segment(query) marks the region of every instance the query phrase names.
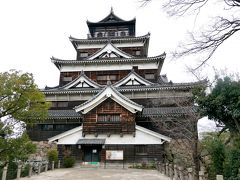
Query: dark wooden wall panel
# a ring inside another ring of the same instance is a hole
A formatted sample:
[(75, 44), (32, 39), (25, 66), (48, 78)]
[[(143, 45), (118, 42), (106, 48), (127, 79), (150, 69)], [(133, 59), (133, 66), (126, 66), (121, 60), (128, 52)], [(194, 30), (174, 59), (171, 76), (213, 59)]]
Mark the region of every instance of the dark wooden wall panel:
[[(100, 133), (112, 133), (116, 134), (123, 133), (134, 133), (135, 131), (135, 114), (132, 113), (114, 101), (109, 98), (98, 106), (89, 112), (85, 115), (84, 114), (83, 129), (83, 133), (87, 134)], [(97, 122), (97, 114), (120, 114), (121, 121), (119, 122)]]

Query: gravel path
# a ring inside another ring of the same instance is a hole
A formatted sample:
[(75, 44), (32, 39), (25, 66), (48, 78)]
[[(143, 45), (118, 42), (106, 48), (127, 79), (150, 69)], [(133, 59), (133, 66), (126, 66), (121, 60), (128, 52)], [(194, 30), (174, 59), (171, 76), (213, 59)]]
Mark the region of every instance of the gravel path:
[(26, 177), (25, 178), (21, 178), (21, 180), (78, 180), (76, 179), (83, 180), (169, 180), (171, 179), (164, 176), (155, 170), (151, 170), (129, 169), (114, 169), (92, 168), (86, 168), (74, 167), (76, 168), (62, 169), (56, 169), (53, 171), (44, 172), (39, 175), (35, 175), (30, 178)]

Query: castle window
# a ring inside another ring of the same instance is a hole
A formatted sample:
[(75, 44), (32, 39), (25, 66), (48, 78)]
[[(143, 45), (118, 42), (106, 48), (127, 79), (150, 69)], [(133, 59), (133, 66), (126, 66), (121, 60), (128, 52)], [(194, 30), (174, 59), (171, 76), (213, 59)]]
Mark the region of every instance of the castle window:
[(139, 56), (140, 54), (141, 56), (141, 52), (142, 51), (139, 50), (135, 51), (135, 55)]
[(136, 155), (147, 155), (148, 151), (147, 150), (147, 146), (145, 145), (136, 145), (135, 147), (135, 151)]
[(112, 36), (111, 37), (115, 36), (115, 31), (109, 31), (108, 34), (108, 36)]
[(55, 129), (58, 130), (65, 130), (65, 125), (61, 124), (57, 124), (56, 126), (55, 124)]
[(63, 81), (72, 81), (72, 77), (63, 77)]
[(80, 52), (80, 57), (83, 57), (81, 58), (86, 57), (88, 56), (88, 52)]
[(58, 107), (68, 107), (68, 102), (58, 102)]
[(145, 79), (150, 79), (150, 80), (155, 78), (154, 74), (145, 74)]
[(99, 32), (98, 34), (97, 32), (97, 37), (103, 37), (103, 33)]
[(106, 123), (111, 122), (112, 123), (116, 123), (120, 122), (120, 114), (98, 114), (97, 121), (100, 122)]
[(120, 36), (126, 36), (126, 32), (122, 31), (121, 30)]
[(102, 81), (113, 80), (117, 80), (117, 75), (98, 75), (97, 78), (98, 81)]
[(46, 131), (50, 130), (48, 131), (53, 130), (53, 125), (51, 124), (43, 124), (41, 127), (42, 130), (48, 130)]

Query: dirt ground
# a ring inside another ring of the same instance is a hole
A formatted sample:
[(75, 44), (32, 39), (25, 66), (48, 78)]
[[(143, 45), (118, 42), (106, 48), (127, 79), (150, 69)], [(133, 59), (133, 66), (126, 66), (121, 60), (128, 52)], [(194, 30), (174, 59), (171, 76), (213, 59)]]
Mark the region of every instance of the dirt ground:
[(63, 169), (56, 169), (52, 171), (44, 172), (39, 175), (35, 175), (30, 178), (26, 177), (25, 178), (21, 178), (21, 180), (78, 180), (76, 179), (83, 180), (170, 180), (170, 178), (168, 178), (159, 173), (158, 171), (154, 170), (129, 169), (115, 168), (116, 169), (111, 168), (107, 169), (101, 168), (91, 168), (73, 167), (75, 168)]

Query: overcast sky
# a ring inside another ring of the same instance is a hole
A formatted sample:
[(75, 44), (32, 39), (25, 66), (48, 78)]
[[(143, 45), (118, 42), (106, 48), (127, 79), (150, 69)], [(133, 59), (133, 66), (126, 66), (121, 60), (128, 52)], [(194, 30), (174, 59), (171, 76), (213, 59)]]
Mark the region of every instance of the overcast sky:
[[(102, 19), (109, 14), (112, 6), (116, 15), (123, 19), (128, 20), (136, 17), (136, 32), (137, 36), (144, 35), (149, 32), (151, 33), (149, 52), (149, 56), (154, 56), (166, 52), (167, 56), (163, 67), (162, 74), (167, 74), (169, 79), (175, 82), (190, 81), (194, 80), (191, 75), (186, 73), (185, 64), (189, 65), (196, 61), (195, 59), (185, 60), (181, 59), (174, 61), (170, 61), (169, 52), (174, 50), (179, 42), (184, 40), (187, 30), (195, 30), (197, 25), (193, 23), (194, 17), (182, 18), (169, 18), (161, 8), (160, 1), (156, 0), (144, 7), (140, 7), (141, 4), (136, 0), (42, 0), (0, 0), (0, 16), (1, 20), (0, 37), (0, 58), (1, 62), (0, 71), (6, 71), (10, 69), (15, 69), (33, 73), (35, 79), (40, 88), (46, 87), (44, 85), (53, 86), (58, 85), (59, 72), (55, 65), (51, 63), (50, 58), (52, 56), (64, 59), (75, 59), (76, 52), (68, 38), (71, 35), (77, 38), (86, 38), (88, 31), (86, 20), (96, 22)], [(213, 64), (218, 69), (228, 68), (231, 71), (240, 72), (240, 62), (238, 56), (238, 49), (240, 42), (239, 38), (235, 37), (225, 43), (216, 53), (210, 62), (210, 68)], [(199, 17), (199, 22), (204, 22), (203, 18)]]

